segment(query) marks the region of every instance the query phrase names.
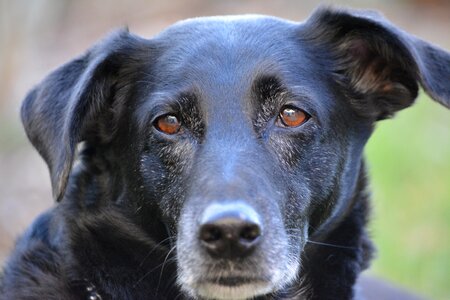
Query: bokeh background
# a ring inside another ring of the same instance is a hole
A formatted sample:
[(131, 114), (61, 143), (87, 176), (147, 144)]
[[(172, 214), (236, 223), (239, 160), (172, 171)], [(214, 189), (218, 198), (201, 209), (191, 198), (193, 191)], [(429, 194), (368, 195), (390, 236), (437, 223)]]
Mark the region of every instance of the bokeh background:
[[(37, 214), (53, 205), (47, 168), (43, 161), (28, 143), (21, 126), (18, 113), (21, 101), (28, 90), (54, 68), (78, 55), (100, 38), (115, 28), (127, 25), (132, 32), (150, 37), (177, 20), (194, 16), (252, 13), (268, 14), (296, 20), (304, 20), (319, 3), (318, 1), (208, 0), (139, 0), (135, 1), (73, 0), (0, 0), (0, 264), (3, 263), (15, 240)], [(399, 113), (395, 119), (380, 122), (366, 150), (370, 171), (374, 210), (371, 226), (371, 233), (378, 247), (378, 254), (369, 273), (388, 280), (431, 299), (450, 299), (450, 112), (430, 100), (422, 93), (415, 106)], [(450, 51), (450, 0), (417, 0), (351, 1), (328, 1), (329, 4), (381, 10), (391, 21), (410, 32)], [(442, 78), (450, 83), (450, 78)]]

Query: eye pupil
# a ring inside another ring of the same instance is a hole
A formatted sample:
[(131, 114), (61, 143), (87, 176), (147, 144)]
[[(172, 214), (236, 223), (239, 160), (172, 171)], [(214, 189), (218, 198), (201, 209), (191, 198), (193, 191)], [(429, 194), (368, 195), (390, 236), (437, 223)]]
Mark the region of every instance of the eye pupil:
[(283, 125), (287, 127), (297, 127), (303, 124), (307, 120), (307, 116), (306, 113), (299, 109), (291, 107), (285, 107), (280, 113), (280, 119)]
[(175, 134), (180, 131), (181, 125), (181, 124), (178, 118), (174, 115), (167, 114), (169, 115), (160, 116), (156, 121), (155, 127), (160, 131), (166, 134), (171, 134), (169, 135)]

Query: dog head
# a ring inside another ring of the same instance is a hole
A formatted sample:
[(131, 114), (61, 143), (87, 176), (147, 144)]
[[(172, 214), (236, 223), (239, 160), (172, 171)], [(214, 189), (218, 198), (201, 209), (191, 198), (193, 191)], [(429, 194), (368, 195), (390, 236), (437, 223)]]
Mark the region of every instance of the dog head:
[[(281, 290), (303, 272), (300, 260), (302, 250), (309, 238), (323, 234), (343, 217), (348, 210), (360, 171), (362, 151), (375, 123), (412, 104), (417, 95), (419, 83), (433, 99), (446, 106), (450, 107), (450, 54), (401, 31), (376, 14), (321, 9), (303, 24), (259, 16), (200, 18), (177, 23), (151, 40), (143, 39), (124, 31), (117, 32), (94, 47), (81, 57), (59, 68), (29, 94), (22, 108), (22, 117), (28, 136), (49, 166), (55, 199), (65, 201), (66, 188), (76, 157), (83, 164), (88, 164), (91, 157), (100, 158), (107, 166), (107, 179), (94, 181), (91, 190), (101, 184), (107, 192), (104, 200), (131, 212), (130, 221), (145, 227), (150, 236), (156, 217), (172, 237), (178, 265), (178, 281), (183, 290), (195, 297), (223, 299), (245, 299)], [(76, 151), (80, 142), (90, 151)]]

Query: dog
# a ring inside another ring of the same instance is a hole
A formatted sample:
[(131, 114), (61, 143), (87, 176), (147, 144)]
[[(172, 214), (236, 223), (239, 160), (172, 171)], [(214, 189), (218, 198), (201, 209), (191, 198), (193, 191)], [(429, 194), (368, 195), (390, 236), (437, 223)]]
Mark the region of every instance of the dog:
[(151, 39), (144, 39), (121, 29), (94, 46), (83, 55), (57, 69), (27, 95), (20, 112), (27, 136), (48, 165), (51, 177), (55, 206), (37, 218), (20, 239), (5, 266), (1, 287), (4, 299), (355, 299), (355, 280), (369, 265), (374, 250), (366, 229), (370, 208), (362, 150), (377, 121), (391, 117), (398, 111), (413, 104), (420, 86), (437, 102), (450, 108), (450, 54), (397, 28), (377, 13), (320, 7), (303, 24), (265, 16), (206, 17), (181, 21)]

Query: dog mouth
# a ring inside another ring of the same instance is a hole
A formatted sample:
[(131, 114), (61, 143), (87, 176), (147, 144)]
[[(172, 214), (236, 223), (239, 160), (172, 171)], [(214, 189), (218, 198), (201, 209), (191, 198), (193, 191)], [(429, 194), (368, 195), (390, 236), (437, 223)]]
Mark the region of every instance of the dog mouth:
[(229, 276), (229, 277), (213, 277), (203, 280), (197, 284), (196, 291), (198, 295), (203, 299), (224, 299), (231, 300), (250, 299), (256, 296), (269, 293), (274, 290), (270, 280), (257, 277)]
[(247, 277), (239, 276), (230, 276), (226, 277), (220, 277), (214, 278), (214, 277), (204, 280), (199, 284), (210, 284), (222, 286), (237, 287), (237, 286), (253, 284), (269, 283), (269, 281), (262, 278)]
[[(186, 212), (178, 232), (176, 248), (178, 272), (177, 282), (182, 290), (193, 298), (205, 300), (221, 299), (236, 300), (253, 299), (274, 293), (285, 288), (297, 278), (301, 264), (299, 258), (306, 238), (300, 235), (292, 236), (287, 234), (278, 215), (270, 215), (264, 219), (270, 218), (270, 226), (266, 226), (258, 241), (250, 251), (241, 250), (233, 252), (228, 250), (234, 246), (243, 246), (241, 240), (233, 238), (237, 235), (232, 229), (240, 229), (240, 239), (243, 232), (247, 233), (246, 227), (239, 227), (240, 224), (247, 224), (249, 218), (243, 218), (240, 214), (249, 215), (250, 208), (238, 210), (239, 214), (234, 214), (219, 222), (213, 223), (216, 229), (224, 234), (218, 236), (212, 235), (206, 235), (207, 239), (197, 232), (203, 233), (199, 228), (206, 229), (206, 233), (213, 233), (209, 227), (203, 227), (196, 223), (196, 218)], [(227, 227), (221, 226), (230, 219), (234, 221)], [(247, 242), (248, 238), (244, 235), (243, 239)], [(209, 239), (210, 236), (214, 236), (214, 239)], [(227, 205), (221, 205), (228, 209)], [(233, 214), (234, 210), (229, 209)]]

